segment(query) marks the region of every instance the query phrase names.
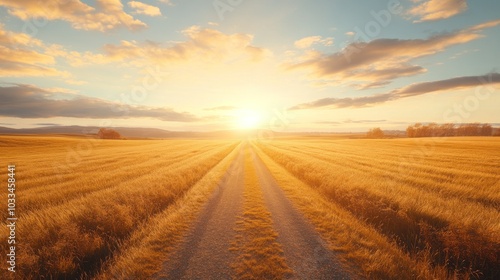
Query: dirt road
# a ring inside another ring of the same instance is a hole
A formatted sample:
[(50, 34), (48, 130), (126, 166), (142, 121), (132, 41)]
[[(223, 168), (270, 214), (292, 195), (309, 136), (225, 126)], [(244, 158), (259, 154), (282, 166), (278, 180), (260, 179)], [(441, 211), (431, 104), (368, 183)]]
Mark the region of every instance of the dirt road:
[(258, 178), (262, 187), (266, 204), (273, 218), (274, 228), (278, 235), (278, 241), (282, 244), (285, 257), (289, 266), (294, 272), (292, 279), (350, 279), (349, 275), (341, 269), (340, 263), (336, 260), (334, 254), (327, 248), (327, 244), (323, 241), (314, 228), (292, 204), (278, 185), (262, 161), (253, 153), (254, 162), (256, 166)]
[[(160, 279), (236, 279), (230, 266), (237, 254), (229, 250), (236, 234), (235, 228), (238, 217), (242, 212), (245, 173), (244, 166), (244, 154), (242, 150), (225, 177), (205, 206), (184, 243), (180, 245), (173, 257), (164, 266), (163, 275)], [(334, 255), (327, 247), (313, 227), (294, 207), (277, 184), (268, 170), (259, 158), (252, 152), (253, 161), (263, 193), (265, 204), (272, 216), (274, 230), (278, 233), (278, 242), (282, 244), (284, 256), (287, 264), (294, 272), (289, 279), (350, 279), (349, 275), (342, 270)], [(245, 148), (250, 149), (249, 145)]]
[(214, 193), (202, 211), (185, 241), (170, 261), (165, 264), (164, 274), (169, 276), (159, 279), (231, 279), (231, 269), (229, 265), (234, 257), (234, 255), (229, 249), (233, 240), (235, 235), (234, 226), (236, 222), (237, 216), (240, 212), (243, 199), (243, 183), (244, 175), (243, 154), (242, 150), (228, 171), (222, 182), (216, 189)]

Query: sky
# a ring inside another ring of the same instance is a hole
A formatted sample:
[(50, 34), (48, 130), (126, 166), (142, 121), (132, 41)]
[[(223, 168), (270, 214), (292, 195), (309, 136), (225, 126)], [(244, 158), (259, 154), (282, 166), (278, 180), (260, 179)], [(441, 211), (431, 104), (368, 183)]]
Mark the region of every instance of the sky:
[(114, 0), (0, 0), (0, 126), (22, 128), (52, 125), (72, 125), (114, 127), (147, 127), (181, 131), (203, 131), (258, 128), (285, 131), (358, 132), (377, 127), (384, 129), (404, 129), (415, 122), (458, 123), (477, 122), (499, 124), (500, 86), (500, 1), (432, 0), (316, 0), (142, 0), (138, 1)]

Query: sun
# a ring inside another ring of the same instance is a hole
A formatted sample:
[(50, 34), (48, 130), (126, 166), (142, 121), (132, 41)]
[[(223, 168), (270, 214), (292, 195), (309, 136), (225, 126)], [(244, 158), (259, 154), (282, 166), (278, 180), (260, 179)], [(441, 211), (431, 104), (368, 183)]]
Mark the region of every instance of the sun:
[(236, 124), (239, 129), (251, 129), (256, 128), (261, 124), (262, 120), (262, 115), (257, 111), (255, 110), (245, 109), (237, 112), (236, 119)]

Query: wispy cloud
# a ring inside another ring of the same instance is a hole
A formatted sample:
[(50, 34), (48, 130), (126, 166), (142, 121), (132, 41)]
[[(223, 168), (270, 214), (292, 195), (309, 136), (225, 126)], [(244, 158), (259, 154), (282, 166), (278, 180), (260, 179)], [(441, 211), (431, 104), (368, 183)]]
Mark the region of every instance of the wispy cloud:
[(60, 124), (52, 123), (36, 123), (33, 125), (40, 126), (60, 126)]
[(89, 52), (83, 53), (72, 52), (67, 55), (68, 59), (73, 66), (89, 64), (117, 62), (121, 62), (138, 65), (148, 65), (152, 63), (163, 63), (192, 61), (216, 63), (234, 63), (240, 61), (258, 61), (269, 55), (270, 51), (266, 49), (257, 47), (252, 45), (253, 36), (249, 34), (235, 33), (237, 34), (226, 34), (214, 29), (202, 28), (198, 26), (193, 26), (182, 31), (187, 38), (185, 41), (172, 43), (164, 43), (148, 41), (144, 42), (130, 41), (122, 40), (119, 45), (108, 44), (104, 46), (104, 51), (101, 55)]
[(61, 117), (84, 118), (115, 118), (119, 119), (136, 118), (153, 118), (165, 121), (186, 122), (198, 121), (198, 118), (189, 113), (181, 112), (177, 112), (168, 108), (160, 108), (141, 106), (134, 106), (108, 101), (102, 99), (71, 95), (69, 99), (60, 98), (60, 92), (56, 92), (40, 88), (30, 85), (12, 85), (14, 86), (0, 87), (0, 116), (24, 118), (42, 118)]
[(17, 33), (4, 30), (3, 26), (0, 23), (0, 76), (5, 77), (32, 76), (55, 76), (70, 77), (69, 73), (57, 70), (54, 66), (56, 63), (55, 57), (47, 51), (48, 47), (44, 45), (41, 41), (23, 33)]
[(311, 109), (325, 107), (343, 108), (350, 107), (363, 107), (369, 105), (373, 105), (378, 103), (382, 103), (392, 99), (394, 97), (390, 94), (381, 94), (377, 95), (364, 97), (350, 98), (325, 98), (321, 99), (311, 102), (307, 103), (303, 103), (289, 108), (290, 110)]
[(418, 4), (412, 7), (407, 13), (408, 15), (419, 18), (415, 22), (431, 21), (440, 20), (452, 17), (463, 12), (468, 8), (466, 0), (413, 0)]
[(169, 6), (174, 6), (174, 3), (170, 0), (159, 0), (159, 2), (163, 3)]
[(8, 8), (9, 13), (23, 20), (27, 20), (31, 18), (44, 18), (50, 20), (63, 20), (71, 23), (72, 27), (76, 29), (106, 31), (120, 27), (124, 27), (130, 30), (137, 30), (146, 27), (146, 24), (134, 18), (130, 15), (123, 11), (123, 6), (120, 0), (95, 0), (96, 5), (93, 7), (79, 0), (69, 1), (47, 0), (42, 3), (38, 0), (25, 0), (21, 1), (15, 0), (0, 0), (0, 5)]
[(128, 1), (128, 6), (134, 9), (136, 14), (141, 14), (154, 17), (157, 16), (161, 16), (161, 12), (159, 8), (154, 6), (137, 1), (130, 1), (129, 3)]
[(333, 38), (329, 37), (327, 38), (323, 38), (320, 36), (309, 36), (296, 41), (294, 44), (296, 48), (303, 49), (309, 48), (315, 44), (320, 44), (325, 46), (329, 46), (333, 45)]
[(363, 123), (383, 123), (388, 121), (386, 120), (353, 120), (349, 119), (342, 122), (345, 123), (356, 124)]
[(469, 42), (482, 37), (480, 33), (483, 29), (499, 25), (500, 21), (491, 21), (462, 30), (435, 35), (425, 39), (378, 39), (368, 42), (355, 42), (348, 45), (344, 50), (331, 54), (321, 53), (316, 51), (306, 56), (298, 57), (297, 61), (285, 64), (286, 68), (291, 70), (300, 69), (308, 71), (310, 78), (314, 80), (327, 81), (334, 84), (349, 83), (358, 88), (370, 88), (387, 84), (399, 77), (411, 76), (426, 72), (426, 69), (418, 65), (412, 65), (410, 62), (418, 58), (435, 54), (443, 51), (452, 46)]
[(323, 124), (336, 126), (344, 124), (366, 124), (381, 123), (385, 123), (388, 121), (386, 120), (355, 120), (347, 119), (349, 120), (337, 121), (325, 121), (313, 122), (316, 124)]
[(227, 111), (234, 110), (238, 109), (238, 107), (232, 106), (219, 106), (217, 107), (206, 108), (203, 110), (208, 111)]
[(290, 108), (291, 110), (312, 109), (326, 107), (335, 108), (358, 107), (364, 107), (413, 96), (421, 95), (434, 92), (445, 91), (455, 89), (461, 89), (484, 85), (491, 84), (496, 84), (500, 83), (500, 73), (492, 73), (487, 75), (477, 76), (467, 76), (459, 77), (443, 80), (428, 82), (417, 83), (386, 93), (369, 96), (352, 98), (325, 98), (310, 102), (297, 105)]
[(483, 85), (500, 83), (500, 73), (492, 73), (487, 75), (477, 76), (466, 76), (437, 81), (416, 83), (410, 85), (396, 90), (391, 93), (400, 97), (405, 97), (419, 95), (432, 92), (449, 90), (453, 89), (457, 89), (468, 88)]

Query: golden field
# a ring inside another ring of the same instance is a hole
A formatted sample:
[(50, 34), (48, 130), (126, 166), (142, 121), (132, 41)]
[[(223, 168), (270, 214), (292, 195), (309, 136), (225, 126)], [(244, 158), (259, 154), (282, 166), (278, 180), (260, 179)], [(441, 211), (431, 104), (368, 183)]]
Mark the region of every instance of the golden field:
[[(262, 273), (278, 278), (286, 277), (288, 270), (276, 242), (271, 217), (262, 201), (262, 194), (248, 154), (250, 149), (262, 160), (286, 195), (314, 226), (321, 236), (347, 266), (357, 269), (361, 278), (378, 279), (494, 279), (500, 277), (500, 142), (498, 138), (486, 137), (403, 139), (344, 139), (323, 137), (279, 138), (272, 141), (242, 140), (122, 140), (110, 141), (72, 137), (0, 136), (0, 148), (7, 163), (16, 164), (18, 228), (18, 260), (16, 276), (22, 279), (36, 279), (43, 275), (48, 279), (146, 279), (158, 272), (197, 215), (240, 151), (245, 149), (245, 199), (239, 224), (234, 226), (240, 237), (234, 244), (234, 250), (241, 253), (233, 267), (243, 275), (257, 268), (251, 252), (266, 252), (262, 258), (276, 260), (276, 269)], [(8, 234), (3, 224), (0, 239), (5, 240)], [(4, 268), (0, 273), (1, 280), (8, 277)], [(2, 253), (6, 250), (7, 242), (0, 242)], [(3, 167), (0, 177), (5, 179), (7, 171)], [(7, 211), (0, 211), (4, 223)], [(260, 247), (273, 246), (270, 252)]]
[[(222, 162), (238, 144), (234, 141), (207, 141), (185, 140), (151, 141), (105, 141), (90, 139), (51, 137), (1, 137), (2, 154), (11, 162), (16, 164), (17, 194), (17, 210), (19, 217), (17, 232), (18, 240), (18, 259), (16, 277), (23, 279), (38, 279), (40, 275), (55, 279), (76, 279), (80, 277), (94, 277), (104, 263), (120, 257), (121, 252), (133, 249), (135, 234), (145, 231), (141, 242), (149, 240), (147, 235), (155, 234), (155, 226), (162, 221), (157, 217), (171, 219), (172, 207), (178, 207), (177, 203), (198, 182), (207, 176), (216, 176), (218, 181), (226, 169), (218, 170), (216, 165), (228, 163)], [(70, 160), (67, 166), (67, 156), (85, 146), (90, 148), (81, 151), (81, 160)], [(5, 239), (8, 233), (2, 230), (0, 239)], [(10, 277), (4, 269), (0, 278)], [(6, 250), (7, 242), (2, 242), (2, 251)], [(2, 176), (5, 177), (6, 171), (2, 169)], [(155, 219), (155, 224), (147, 224)]]
[(275, 141), (256, 145), (267, 165), (299, 206), (329, 241), (333, 249), (345, 252), (344, 257), (347, 262), (357, 263), (370, 278), (391, 279), (499, 279), (500, 268), (500, 140), (490, 137), (478, 138), (432, 138), (377, 140), (332, 140), (325, 138), (291, 139)]

